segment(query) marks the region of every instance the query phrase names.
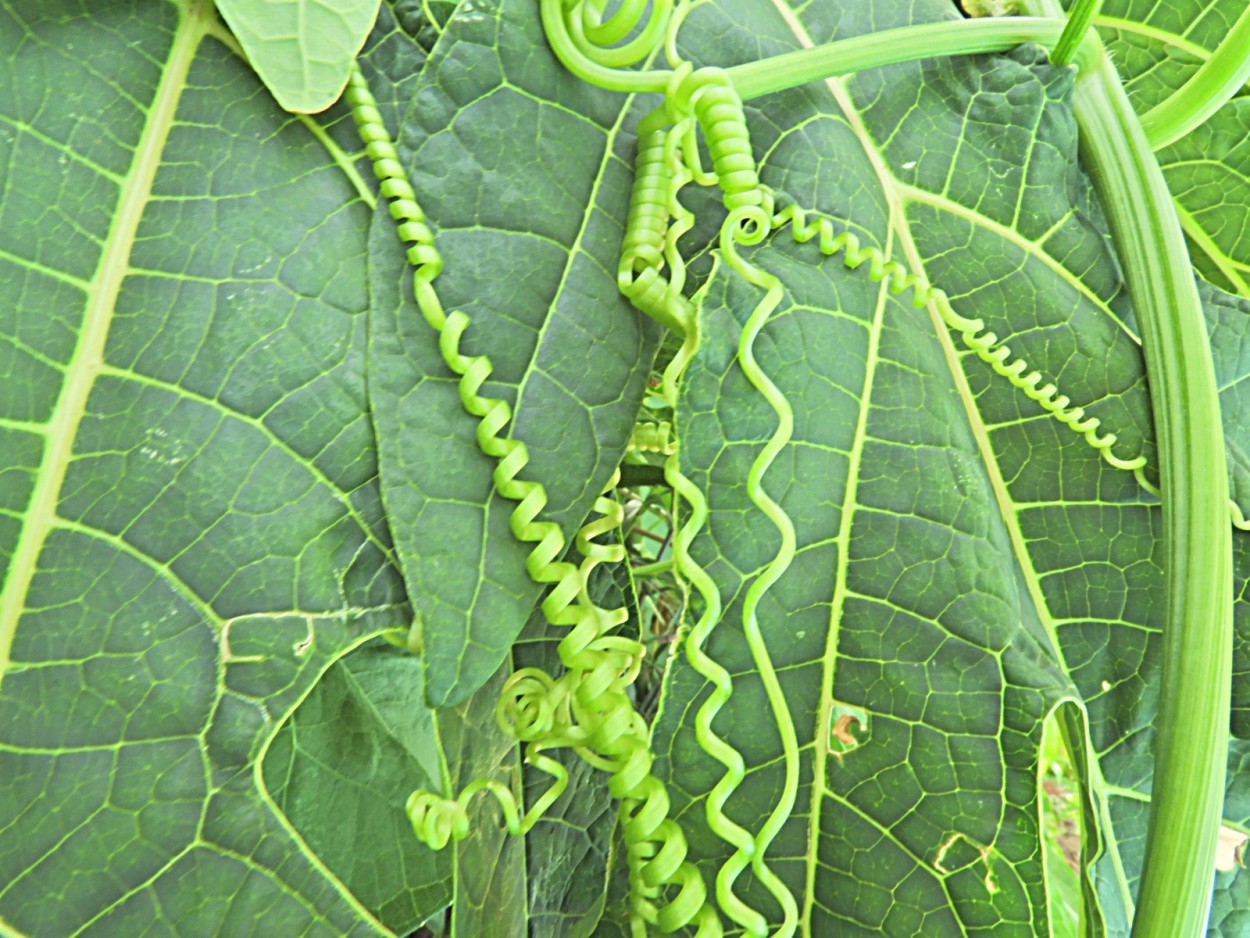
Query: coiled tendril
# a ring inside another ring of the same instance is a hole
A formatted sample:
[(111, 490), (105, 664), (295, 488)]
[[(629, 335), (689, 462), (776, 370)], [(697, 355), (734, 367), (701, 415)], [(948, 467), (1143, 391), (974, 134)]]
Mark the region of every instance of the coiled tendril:
[(853, 270), (867, 263), (869, 277), (875, 282), (886, 282), (895, 296), (911, 289), (913, 305), (919, 309), (932, 303), (947, 327), (958, 334), (967, 347), (1059, 421), (1083, 437), (1112, 467), (1130, 471), (1140, 470), (1147, 463), (1143, 455), (1123, 459), (1111, 450), (1118, 438), (1114, 433), (1099, 434), (1100, 419), (1085, 416), (1084, 408), (1072, 405), (1070, 398), (1060, 393), (1054, 382), (1045, 382), (1040, 372), (1033, 370), (991, 331), (987, 331), (983, 320), (963, 317), (954, 311), (944, 291), (932, 285), (925, 277), (912, 273), (898, 260), (888, 258), (876, 247), (862, 245), (856, 235), (849, 230), (837, 231), (832, 220), (792, 204), (785, 207), (773, 217), (773, 228), (780, 228), (789, 222), (795, 242), (804, 243), (814, 240), (824, 256), (842, 254), (844, 264)]
[[(627, 692), (637, 675), (643, 650), (641, 643), (608, 633), (628, 618), (625, 609), (601, 609), (589, 595), (588, 578), (595, 565), (624, 560), (623, 546), (599, 544), (593, 539), (619, 526), (624, 513), (612, 499), (600, 497), (593, 507), (603, 516), (580, 529), (576, 540), (584, 559), (579, 566), (560, 560), (567, 544), (555, 523), (537, 519), (548, 499), (541, 484), (518, 478), (529, 460), (525, 443), (500, 436), (512, 417), (508, 402), (483, 396), (479, 390), (494, 368), (487, 356), (463, 356), (458, 347), (470, 320), (463, 311), (445, 313), (432, 284), (444, 266), (431, 233), (361, 72), (354, 68), (345, 94), (401, 239), (409, 244), (407, 256), (414, 269), (414, 293), (424, 318), (439, 334), (439, 348), (446, 365), (458, 376), (462, 406), (478, 419), (477, 442), (482, 451), (498, 461), (493, 477), (496, 490), (518, 503), (509, 520), (515, 537), (534, 546), (526, 560), (527, 572), (537, 583), (554, 585), (540, 606), (549, 624), (572, 627), (557, 648), (566, 671), (558, 680), (535, 668), (518, 671), (507, 681), (497, 713), (502, 728), (526, 744), (526, 761), (555, 778), (553, 784), (522, 818), (513, 794), (499, 782), (477, 779), (455, 799), (415, 791), (407, 806), (417, 836), (436, 849), (468, 834), (467, 804), (481, 790), (492, 793), (501, 806), (509, 832), (526, 833), (567, 786), (567, 772), (543, 750), (570, 746), (591, 763), (611, 773), (609, 789), (621, 801), (620, 818), (631, 871), (631, 918), (635, 932), (644, 933), (648, 922), (669, 933), (692, 923), (697, 926), (697, 938), (717, 938), (723, 931), (698, 870), (686, 860), (685, 834), (668, 816), (670, 801), (665, 785), (653, 774), (648, 728)], [(676, 886), (676, 895), (666, 901), (664, 888)]]
[(664, 421), (660, 422), (643, 422), (636, 425), (627, 448), (632, 451), (670, 455), (677, 451), (677, 442), (671, 422)]
[[(1109, 466), (1133, 473), (1140, 487), (1158, 498), (1161, 489), (1146, 475), (1147, 461), (1142, 453), (1132, 457), (1117, 456), (1112, 450), (1119, 437), (1113, 432), (1099, 433), (1101, 422), (1099, 418), (1086, 415), (1084, 407), (1074, 406), (1068, 396), (1060, 393), (1056, 384), (1047, 381), (1022, 358), (1014, 355), (1009, 346), (1001, 343), (996, 333), (986, 330), (984, 320), (964, 318), (953, 309), (945, 292), (934, 286), (924, 277), (910, 272), (900, 261), (889, 259), (876, 247), (861, 245), (856, 235), (849, 230), (837, 231), (832, 219), (806, 211), (794, 203), (781, 209), (773, 218), (774, 230), (790, 223), (795, 242), (805, 243), (814, 239), (825, 256), (841, 253), (846, 266), (853, 269), (867, 263), (869, 277), (876, 282), (888, 282), (893, 295), (913, 290), (912, 304), (918, 309), (932, 303), (945, 325), (959, 335), (964, 345), (1058, 421), (1083, 437)], [(1250, 522), (1236, 501), (1229, 500), (1230, 521), (1237, 529), (1250, 531)]]

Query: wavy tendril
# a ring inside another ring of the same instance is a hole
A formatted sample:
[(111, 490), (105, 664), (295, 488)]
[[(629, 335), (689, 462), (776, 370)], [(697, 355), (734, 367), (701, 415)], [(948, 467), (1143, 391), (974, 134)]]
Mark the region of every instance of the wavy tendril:
[[(679, 192), (689, 182), (720, 186), (729, 216), (721, 232), (729, 262), (755, 282), (757, 269), (739, 259), (732, 245), (760, 241), (770, 231), (772, 196), (760, 185), (741, 103), (725, 71), (679, 63), (670, 81), (664, 106), (643, 121), (631, 216), (636, 222), (628, 234), (619, 280), (623, 291), (642, 311), (681, 330), (686, 341), (666, 372), (663, 394), (675, 412), (678, 382), (698, 346), (697, 321), (682, 291), (686, 271), (676, 241), (693, 226), (693, 215), (680, 203)], [(724, 805), (746, 776), (743, 755), (712, 730), (712, 722), (733, 695), (730, 673), (708, 656), (703, 647), (722, 616), (719, 588), (691, 556), (689, 546), (708, 518), (707, 500), (697, 486), (682, 473), (675, 453), (666, 463), (666, 477), (678, 497), (690, 504), (690, 519), (679, 526), (674, 542), (677, 571), (701, 596), (705, 609), (684, 642), (689, 662), (714, 688), (695, 716), (696, 737), (702, 748), (726, 769), (704, 802), (709, 828), (735, 849), (717, 873), (716, 898), (725, 914), (752, 936), (768, 935), (767, 918), (733, 893), (736, 880), (748, 865), (782, 907), (786, 919), (779, 934), (791, 934), (797, 922), (797, 906), (791, 891), (765, 864), (765, 850), (793, 811), (798, 779), (798, 747), (791, 718), (755, 618), (757, 602), (793, 560), (793, 527), (785, 513), (763, 493), (757, 481), (789, 439), (784, 416), (778, 437), (772, 441), (754, 471), (753, 499), (783, 531), (783, 548), (767, 572), (749, 589), (744, 624), (753, 657), (762, 675), (782, 734), (787, 777), (783, 798), (755, 837), (725, 814)], [(750, 349), (755, 336), (780, 298), (780, 282), (773, 278), (775, 288), (757, 311), (755, 333), (744, 332), (744, 369), (759, 378)], [(710, 173), (700, 166), (695, 130), (702, 129), (712, 164)], [(766, 377), (755, 385), (772, 400), (766, 389), (772, 386)], [(790, 549), (784, 547), (788, 524)]]
[[(794, 414), (786, 397), (759, 365), (754, 356), (754, 343), (785, 294), (779, 277), (742, 257), (737, 248), (761, 243), (772, 231), (773, 195), (760, 183), (741, 102), (726, 72), (702, 68), (684, 86), (693, 89), (689, 103), (704, 133), (728, 214), (719, 233), (721, 253), (730, 267), (748, 282), (766, 291), (740, 331), (737, 358), (744, 375), (777, 415), (778, 426), (750, 467), (747, 480), (747, 495), (777, 530), (782, 541), (776, 554), (747, 589), (742, 612), (744, 635), (771, 707), (781, 742), (785, 776), (780, 798), (754, 838), (754, 848), (749, 858), (752, 870), (782, 907), (783, 920), (776, 935), (786, 938), (794, 933), (798, 922), (797, 902), (788, 887), (765, 863), (767, 849), (793, 813), (799, 785), (799, 749), (794, 722), (757, 618), (760, 600), (792, 564), (796, 553), (796, 534), (791, 518), (763, 487), (763, 477), (793, 437)], [(745, 858), (740, 851), (720, 871), (729, 880)], [(769, 932), (762, 920), (749, 933), (762, 936)], [(679, 96), (674, 105), (683, 106)]]
[[(673, 544), (676, 573), (702, 600), (703, 611), (685, 639), (685, 651), (692, 668), (712, 685), (712, 692), (695, 714), (695, 737), (701, 748), (724, 767), (725, 771), (705, 800), (705, 816), (710, 830), (735, 849), (733, 854), (723, 863), (716, 876), (716, 900), (722, 912), (751, 935), (766, 935), (768, 925), (763, 915), (734, 894), (734, 882), (756, 855), (756, 841), (750, 831), (728, 818), (723, 805), (745, 779), (745, 762), (741, 753), (711, 729), (714, 719), (732, 697), (733, 685), (729, 672), (704, 652), (704, 644), (721, 620), (723, 610), (720, 592), (711, 576), (694, 560), (689, 548), (708, 519), (708, 502), (698, 486), (681, 472), (679, 449), (674, 447), (665, 464), (665, 478), (677, 497), (691, 506), (688, 519), (676, 527)], [(680, 190), (696, 177), (715, 185), (715, 177), (708, 177), (699, 165), (697, 144), (692, 134), (696, 124), (693, 117), (680, 118), (664, 138), (663, 150), (668, 182), (664, 200), (666, 224), (655, 235), (654, 245), (671, 269), (671, 281), (665, 281), (666, 300), (685, 315), (684, 342), (665, 371), (660, 395), (676, 415), (680, 381), (699, 346), (697, 319), (681, 291), (685, 281), (685, 264), (677, 246), (678, 239), (694, 225), (694, 215), (679, 201)]]
[(748, 282), (766, 291), (745, 322), (739, 337), (737, 360), (744, 375), (777, 415), (778, 426), (752, 464), (747, 477), (747, 496), (774, 526), (782, 540), (777, 552), (748, 588), (743, 604), (742, 619), (744, 634), (775, 719), (782, 746), (785, 776), (780, 798), (756, 836), (752, 870), (782, 905), (783, 921), (777, 935), (786, 938), (794, 933), (798, 922), (798, 907), (791, 891), (763, 862), (766, 850), (793, 812), (799, 784), (799, 750), (794, 722), (758, 621), (758, 608), (763, 597), (791, 565), (796, 554), (796, 532), (790, 516), (765, 490), (762, 478), (793, 437), (794, 413), (786, 397), (759, 365), (754, 356), (754, 343), (785, 294), (779, 277), (744, 259), (736, 247), (758, 243), (770, 232), (768, 209), (760, 206), (744, 206), (731, 211), (721, 231), (720, 248), (730, 267)]

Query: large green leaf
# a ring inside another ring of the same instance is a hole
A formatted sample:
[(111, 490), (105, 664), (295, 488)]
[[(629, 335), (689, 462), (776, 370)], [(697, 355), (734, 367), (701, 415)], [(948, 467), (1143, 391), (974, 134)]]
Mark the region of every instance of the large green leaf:
[[(472, 321), (461, 346), (467, 354), (489, 354), (495, 370), (482, 393), (509, 401), (516, 415), (505, 433), (526, 442), (531, 460), (520, 476), (544, 484), (549, 500), (543, 516), (561, 526), (567, 541), (616, 466), (628, 441), (659, 331), (625, 303), (615, 288), (615, 271), (631, 174), (632, 138), (625, 128), (631, 99), (592, 88), (564, 71), (547, 47), (529, 0), (502, 0), (465, 9), (452, 16), (421, 75), (401, 132), (402, 151), (447, 267), (436, 283), (445, 309), (466, 311)], [(379, 438), (383, 493), (409, 591), (422, 622), (427, 694), (436, 706), (464, 700), (499, 666), (541, 592), (523, 564), (532, 546), (519, 542), (508, 527), (514, 504), (495, 492), (491, 478), (496, 462), (478, 451), (474, 421), (463, 412), (455, 376), (440, 358), (436, 336), (414, 305), (410, 272), (386, 209), (380, 206), (374, 219), (369, 391)]]
[[(762, 481), (797, 526), (798, 552), (786, 574), (763, 595), (758, 618), (792, 716), (799, 746), (797, 805), (769, 851), (770, 864), (798, 898), (804, 934), (1048, 934), (1039, 841), (1036, 768), (1044, 717), (1060, 701), (1075, 700), (1087, 710), (1094, 757), (1085, 768), (1086, 803), (1108, 848), (1091, 875), (1090, 933), (1127, 934), (1148, 806), (1160, 649), (1160, 530), (1155, 500), (958, 343), (934, 315), (906, 304), (782, 231), (750, 257), (782, 278), (787, 296), (756, 342), (756, 357), (795, 412), (794, 434)], [(1050, 66), (1037, 50), (1010, 56), (916, 63), (766, 98), (750, 117), (766, 180), (786, 198), (817, 208), (945, 289), (958, 313), (984, 319), (1011, 347), (1119, 436), (1117, 454), (1154, 456), (1149, 406), (1132, 316), (1097, 203), (1075, 164), (1076, 126), (1067, 103), (1073, 74)], [(778, 552), (781, 537), (741, 482), (779, 421), (735, 361), (740, 326), (763, 294), (722, 265), (712, 279), (702, 309), (703, 333), (678, 412), (683, 468), (708, 494), (711, 514), (693, 552), (712, 574), (728, 613), (709, 643), (710, 654), (734, 676), (734, 696), (713, 726), (746, 757), (748, 777), (725, 805), (730, 818), (757, 831), (782, 797), (786, 759), (741, 623), (746, 590)], [(694, 12), (683, 32), (687, 55), (724, 64), (915, 19), (947, 16), (946, 4), (766, 7), (725, 0)], [(707, 829), (703, 801), (724, 770), (694, 740), (693, 717), (710, 687), (683, 659), (674, 661), (657, 732), (662, 763), (709, 881), (732, 850)], [(1225, 330), (1225, 395), (1244, 384), (1244, 309), (1235, 298), (1208, 293), (1212, 330)], [(1227, 817), (1246, 822), (1245, 744), (1236, 740)], [(776, 924), (780, 908), (747, 873), (739, 891)], [(835, 715), (854, 716), (851, 749), (831, 738)], [(1238, 536), (1238, 584), (1244, 584), (1250, 551)]]
[(282, 113), (204, 4), (113, 0), (89, 4), (34, 1), (0, 6), (0, 148), (7, 171), (0, 201), (0, 473), (2, 477), (0, 651), (0, 917), (16, 932), (32, 935), (110, 934), (375, 935), (382, 929), (290, 827), (262, 785), (254, 763), (281, 721), (334, 659), (372, 634), (407, 623), (409, 616), (382, 520), (364, 386), (365, 236), (372, 196), (347, 158), (309, 122)]

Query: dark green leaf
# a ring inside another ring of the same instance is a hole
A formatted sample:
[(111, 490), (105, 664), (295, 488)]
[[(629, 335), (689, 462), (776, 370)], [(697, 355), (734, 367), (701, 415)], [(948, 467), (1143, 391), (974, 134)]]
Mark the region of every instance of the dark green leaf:
[(0, 778), (0, 919), (28, 935), (110, 934), (355, 935), (378, 934), (378, 925), (306, 850), (262, 787), (254, 762), (288, 712), (341, 651), (409, 618), (381, 515), (364, 387), (366, 187), (336, 147), (326, 147), (308, 121), (282, 114), (204, 4), (113, 1), (88, 5), (61, 1), (12, 3), (0, 10), (0, 149), (7, 172), (0, 202), (0, 435), (0, 572)]
[[(570, 537), (618, 462), (627, 443), (658, 339), (657, 328), (629, 307), (616, 291), (615, 274), (634, 145), (625, 125), (631, 99), (589, 87), (566, 73), (548, 50), (529, 0), (502, 0), (453, 15), (418, 83), (401, 139), (419, 198), (434, 227), (447, 269), (435, 283), (446, 310), (463, 310), (472, 320), (461, 347), (468, 354), (489, 354), (495, 370), (482, 392), (509, 401), (517, 415), (505, 433), (526, 442), (531, 460), (520, 476), (544, 484), (549, 498), (544, 514)], [(477, 450), (474, 421), (463, 411), (454, 375), (439, 356), (437, 337), (413, 303), (411, 276), (386, 209), (378, 208), (372, 238), (374, 315), (371, 320), (370, 391), (379, 438), (383, 491), (410, 593), (423, 623), (427, 693), (434, 705), (452, 704), (472, 693), (500, 664), (541, 592), (523, 565), (531, 547), (516, 540), (507, 522), (515, 505), (495, 492), (490, 478), (496, 463)]]

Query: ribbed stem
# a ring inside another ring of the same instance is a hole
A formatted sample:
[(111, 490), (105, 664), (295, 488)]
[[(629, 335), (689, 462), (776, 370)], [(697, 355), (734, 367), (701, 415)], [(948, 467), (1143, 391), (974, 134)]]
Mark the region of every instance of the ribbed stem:
[(1158, 150), (1178, 140), (1203, 123), (1250, 81), (1250, 5), (1248, 5), (1212, 55), (1182, 87), (1142, 117), (1142, 125), (1152, 147)]
[[(1224, 798), (1231, 691), (1232, 611), (1231, 533), (1222, 423), (1210, 345), (1191, 263), (1169, 189), (1110, 59), (1103, 52), (1077, 83), (1072, 100), (1081, 133), (1081, 153), (1105, 206), (1141, 331), (1160, 456), (1165, 582), (1165, 606), (1161, 681), (1151, 805), (1144, 870), (1133, 928), (1133, 938), (1198, 938), (1205, 933), (1211, 898), (1216, 843)], [(1058, 0), (1035, 0), (1034, 6), (1053, 11)]]
[[(1059, 40), (1067, 24), (1061, 13), (1059, 18), (1014, 17), (948, 21), (895, 28), (779, 55), (727, 69), (730, 78), (743, 101), (835, 76), (916, 59), (1006, 51), (1025, 43), (1036, 43), (1052, 49)], [(1083, 63), (1087, 46), (1081, 45), (1076, 58)]]
[(1103, 0), (1076, 0), (1069, 11), (1068, 22), (1058, 43), (1052, 52), (1051, 59), (1055, 64), (1070, 64), (1074, 61), (1079, 47), (1089, 30), (1094, 19), (1101, 8)]

